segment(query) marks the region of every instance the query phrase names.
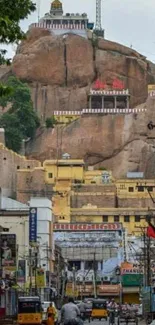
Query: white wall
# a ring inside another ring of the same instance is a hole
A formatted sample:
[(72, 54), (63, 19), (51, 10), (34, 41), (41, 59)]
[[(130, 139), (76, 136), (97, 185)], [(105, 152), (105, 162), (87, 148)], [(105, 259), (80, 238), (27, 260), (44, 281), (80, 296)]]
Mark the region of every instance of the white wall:
[(40, 266), (45, 268), (46, 271), (50, 270), (49, 269), (49, 260), (52, 259), (52, 253), (54, 250), (54, 241), (51, 246), (50, 243), (52, 239), (53, 241), (53, 238), (50, 232), (50, 222), (52, 222), (52, 204), (50, 200), (46, 198), (36, 197), (38, 198), (31, 198), (30, 203), (30, 207), (37, 208), (37, 239), (39, 243), (40, 259)]
[(29, 251), (29, 216), (25, 217), (15, 216), (1, 216), (0, 219), (0, 225), (5, 228), (9, 228), (9, 232), (5, 232), (4, 234), (16, 234), (16, 242), (18, 246), (18, 260), (23, 260), (23, 259), (27, 260)]

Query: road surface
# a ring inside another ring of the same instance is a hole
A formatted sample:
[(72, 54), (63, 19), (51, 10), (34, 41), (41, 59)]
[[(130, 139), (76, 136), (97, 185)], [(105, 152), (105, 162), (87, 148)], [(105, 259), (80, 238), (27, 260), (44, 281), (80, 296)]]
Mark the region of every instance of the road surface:
[[(109, 325), (109, 320), (105, 321), (107, 320), (100, 320), (102, 321), (96, 320), (91, 321), (90, 323), (87, 321), (84, 322), (84, 325), (89, 325), (87, 324), (94, 325)], [(145, 322), (143, 320), (139, 320), (139, 323), (137, 324), (141, 325), (145, 325)], [(116, 317), (115, 324), (116, 325), (117, 325), (117, 319)], [(131, 324), (132, 325), (136, 325), (133, 323), (129, 323), (129, 325)], [(123, 324), (122, 322), (121, 325), (123, 325)], [(124, 324), (125, 325), (125, 322)]]

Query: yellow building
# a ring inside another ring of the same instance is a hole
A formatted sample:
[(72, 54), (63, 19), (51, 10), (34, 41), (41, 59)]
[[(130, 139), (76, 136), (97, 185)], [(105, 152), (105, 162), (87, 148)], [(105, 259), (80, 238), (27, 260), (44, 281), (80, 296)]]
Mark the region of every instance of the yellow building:
[(113, 179), (111, 172), (104, 170), (94, 170), (93, 167), (86, 167), (83, 160), (77, 159), (63, 159), (59, 160), (46, 160), (42, 167), (26, 170), (19, 170), (17, 180), (17, 198), (25, 203), (33, 192), (46, 191), (46, 195), (52, 199), (53, 203), (53, 213), (55, 218), (55, 222), (66, 223), (81, 222), (86, 223), (115, 223), (120, 222), (127, 229), (129, 234), (139, 234), (140, 227), (146, 226), (146, 217), (148, 214), (148, 209), (153, 209), (153, 204), (151, 197), (155, 200), (155, 180), (140, 178)]

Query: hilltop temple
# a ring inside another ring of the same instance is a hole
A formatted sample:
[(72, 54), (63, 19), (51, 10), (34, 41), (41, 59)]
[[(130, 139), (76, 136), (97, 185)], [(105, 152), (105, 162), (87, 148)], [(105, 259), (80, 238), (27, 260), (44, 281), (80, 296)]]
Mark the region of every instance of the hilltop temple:
[(47, 29), (52, 30), (53, 33), (57, 35), (61, 35), (70, 33), (78, 35), (87, 38), (87, 29), (92, 30), (93, 30), (94, 26), (94, 23), (90, 23), (88, 17), (86, 13), (78, 14), (80, 13), (67, 13), (63, 16), (63, 7), (62, 3), (58, 0), (54, 0), (51, 4), (50, 10), (49, 12), (45, 14), (45, 16), (41, 18), (37, 24), (33, 24), (29, 27), (38, 27)]

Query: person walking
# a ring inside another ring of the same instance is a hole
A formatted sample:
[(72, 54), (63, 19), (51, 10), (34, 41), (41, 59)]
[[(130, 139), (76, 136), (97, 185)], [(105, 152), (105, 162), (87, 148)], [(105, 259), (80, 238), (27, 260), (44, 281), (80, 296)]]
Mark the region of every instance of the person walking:
[(47, 321), (47, 325), (54, 325), (54, 317), (52, 313), (49, 313), (48, 316)]

